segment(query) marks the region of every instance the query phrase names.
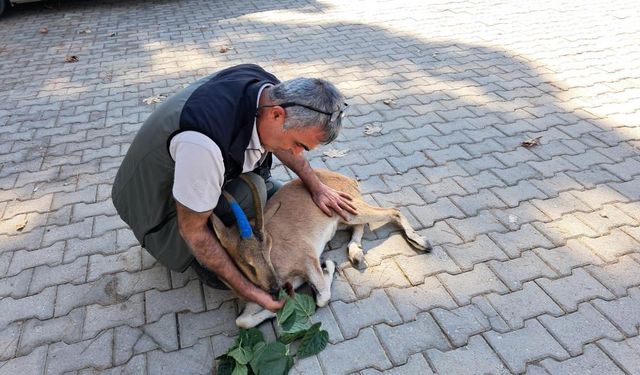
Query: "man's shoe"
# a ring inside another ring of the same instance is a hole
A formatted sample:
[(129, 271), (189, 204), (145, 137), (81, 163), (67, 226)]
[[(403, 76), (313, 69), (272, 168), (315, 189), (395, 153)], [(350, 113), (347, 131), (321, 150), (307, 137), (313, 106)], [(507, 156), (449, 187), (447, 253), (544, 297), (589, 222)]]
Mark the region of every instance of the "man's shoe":
[(191, 265), (191, 267), (195, 272), (198, 277), (202, 283), (214, 289), (223, 290), (230, 290), (230, 288), (219, 279), (215, 274), (204, 267), (196, 260), (194, 260)]

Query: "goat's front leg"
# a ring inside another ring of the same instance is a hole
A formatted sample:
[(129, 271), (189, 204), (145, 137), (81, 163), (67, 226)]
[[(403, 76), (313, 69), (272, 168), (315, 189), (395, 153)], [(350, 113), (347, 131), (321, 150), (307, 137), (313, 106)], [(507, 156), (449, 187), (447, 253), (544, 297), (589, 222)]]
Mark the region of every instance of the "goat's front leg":
[(276, 314), (270, 311), (255, 303), (251, 302), (247, 302), (245, 308), (240, 316), (236, 320), (236, 325), (241, 328), (249, 328), (254, 327), (266, 320), (272, 318), (276, 316)]
[(308, 281), (316, 292), (316, 302), (317, 306), (322, 307), (326, 305), (330, 301), (331, 295), (331, 286), (335, 270), (335, 263), (330, 260), (326, 260), (324, 270), (320, 267), (320, 263), (318, 259), (308, 272)]
[(357, 224), (352, 226), (352, 236), (350, 241), (348, 245), (348, 257), (352, 265), (356, 266), (361, 265), (363, 261), (364, 255), (361, 243), (364, 232), (364, 224)]

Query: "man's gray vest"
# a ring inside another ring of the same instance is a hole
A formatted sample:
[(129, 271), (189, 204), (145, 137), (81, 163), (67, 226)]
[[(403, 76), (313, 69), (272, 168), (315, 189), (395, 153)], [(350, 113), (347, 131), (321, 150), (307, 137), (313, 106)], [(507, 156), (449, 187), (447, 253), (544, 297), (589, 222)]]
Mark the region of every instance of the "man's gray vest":
[(241, 65), (227, 69), (198, 81), (171, 97), (154, 111), (146, 120), (135, 137), (117, 173), (112, 190), (112, 199), (119, 215), (130, 226), (141, 245), (163, 264), (173, 270), (183, 272), (193, 260), (190, 250), (179, 234), (176, 215), (176, 203), (172, 195), (175, 163), (171, 157), (168, 148), (171, 138), (180, 132), (188, 130), (198, 131), (213, 140), (221, 150), (225, 167), (225, 182), (237, 177), (242, 171), (245, 150), (249, 143), (253, 129), (259, 90), (263, 85), (280, 83), (277, 78), (256, 65)]

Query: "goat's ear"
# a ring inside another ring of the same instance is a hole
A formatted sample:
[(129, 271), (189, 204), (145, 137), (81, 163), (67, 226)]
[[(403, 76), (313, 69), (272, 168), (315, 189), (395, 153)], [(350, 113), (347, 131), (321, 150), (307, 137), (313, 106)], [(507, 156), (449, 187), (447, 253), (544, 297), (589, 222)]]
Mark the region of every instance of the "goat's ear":
[(281, 206), (281, 202), (277, 202), (277, 203), (270, 206), (265, 213), (263, 217), (264, 223), (267, 223), (275, 214), (280, 208)]
[(228, 249), (236, 245), (238, 236), (234, 234), (233, 228), (227, 228), (224, 224), (213, 212), (210, 216), (210, 220), (212, 224), (215, 233), (222, 246)]

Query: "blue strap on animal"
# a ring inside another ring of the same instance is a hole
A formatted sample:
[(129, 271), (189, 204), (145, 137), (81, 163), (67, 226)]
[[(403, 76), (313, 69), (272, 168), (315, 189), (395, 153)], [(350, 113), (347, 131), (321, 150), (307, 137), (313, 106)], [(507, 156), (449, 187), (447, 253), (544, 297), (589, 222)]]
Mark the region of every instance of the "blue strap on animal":
[(222, 192), (229, 205), (235, 217), (238, 228), (241, 238), (246, 239), (251, 238), (253, 234), (253, 231), (247, 217), (240, 206), (237, 202), (231, 195), (226, 192)]

